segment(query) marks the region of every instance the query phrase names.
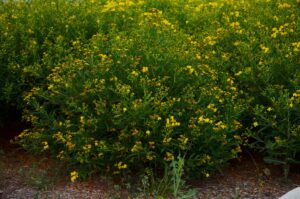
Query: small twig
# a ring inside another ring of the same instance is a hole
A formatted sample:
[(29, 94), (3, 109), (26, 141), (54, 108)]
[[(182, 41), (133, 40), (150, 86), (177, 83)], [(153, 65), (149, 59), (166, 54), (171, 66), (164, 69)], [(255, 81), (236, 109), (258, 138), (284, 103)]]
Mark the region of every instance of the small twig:
[(245, 150), (250, 157), (253, 163), (256, 168), (257, 171), (259, 171), (259, 169), (258, 165), (253, 156), (247, 149)]

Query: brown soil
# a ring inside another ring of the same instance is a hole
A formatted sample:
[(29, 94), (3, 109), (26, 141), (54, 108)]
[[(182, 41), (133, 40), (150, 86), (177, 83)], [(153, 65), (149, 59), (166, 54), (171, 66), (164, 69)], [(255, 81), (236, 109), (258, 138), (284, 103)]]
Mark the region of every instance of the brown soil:
[[(98, 176), (84, 182), (80, 182), (71, 184), (64, 165), (56, 162), (47, 157), (35, 156), (27, 153), (8, 141), (15, 136), (22, 130), (23, 126), (16, 123), (11, 123), (10, 125), (0, 128), (0, 199), (9, 198), (92, 198), (127, 198), (131, 195), (124, 189), (118, 190), (111, 180), (108, 180), (103, 177)], [(299, 167), (294, 167), (290, 174), (288, 181), (283, 180), (281, 167), (265, 164), (260, 156), (246, 151), (241, 158), (233, 161), (220, 173), (214, 175), (206, 179), (197, 179), (189, 183), (190, 187), (197, 191), (197, 198), (206, 199), (223, 199), (235, 198), (252, 199), (271, 199), (279, 197), (291, 189), (300, 185), (300, 176)], [(142, 193), (138, 198), (146, 198)]]

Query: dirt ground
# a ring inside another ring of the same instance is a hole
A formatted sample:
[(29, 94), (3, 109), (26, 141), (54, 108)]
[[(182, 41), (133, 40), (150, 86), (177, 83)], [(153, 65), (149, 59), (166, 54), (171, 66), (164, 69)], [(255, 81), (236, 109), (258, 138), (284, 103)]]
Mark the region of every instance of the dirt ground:
[[(47, 157), (35, 156), (27, 153), (8, 141), (22, 130), (22, 126), (12, 125), (4, 128), (0, 128), (0, 199), (9, 199), (54, 198), (70, 199), (75, 198), (81, 199), (88, 198), (148, 198), (143, 194), (134, 195), (111, 180), (101, 176), (96, 176), (84, 182), (70, 183), (66, 171), (65, 165), (54, 161)], [(212, 176), (206, 179), (199, 179), (188, 182), (189, 186), (197, 192), (197, 198), (204, 199), (272, 199), (277, 198), (293, 188), (300, 186), (300, 168), (296, 166), (292, 167), (289, 179), (283, 180), (282, 175), (282, 171), (280, 167), (265, 164), (261, 157), (251, 152), (245, 152), (241, 159), (232, 161), (223, 171)]]

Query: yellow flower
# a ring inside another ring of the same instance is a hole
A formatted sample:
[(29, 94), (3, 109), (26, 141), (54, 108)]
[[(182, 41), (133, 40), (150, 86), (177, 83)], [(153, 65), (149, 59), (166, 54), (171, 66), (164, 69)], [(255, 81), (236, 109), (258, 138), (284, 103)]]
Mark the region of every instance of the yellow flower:
[(138, 130), (134, 128), (134, 129), (131, 130), (132, 134), (131, 135), (135, 136), (139, 135), (139, 131)]
[(274, 138), (276, 143), (279, 144), (282, 142), (281, 138), (277, 136), (275, 137)]
[(77, 171), (74, 171), (70, 173), (70, 178), (71, 182), (75, 182), (78, 178), (79, 176)]
[(55, 134), (52, 136), (55, 140), (56, 138), (56, 142), (57, 141), (65, 142), (66, 141), (61, 132), (59, 132)]
[(203, 39), (205, 40), (203, 40), (205, 44), (211, 45), (212, 46), (216, 44), (217, 42), (216, 41), (217, 37), (211, 36), (207, 36), (207, 37)]
[(64, 159), (65, 155), (64, 156), (64, 151), (60, 151), (58, 155), (57, 154), (57, 158), (61, 160)]
[(85, 122), (85, 117), (84, 116), (80, 116), (80, 123), (84, 124)]
[(48, 90), (53, 90), (54, 86), (55, 85), (51, 84), (48, 86)]
[(120, 171), (114, 171), (113, 174), (115, 175), (120, 174)]
[(143, 67), (142, 70), (143, 73), (147, 73), (149, 71), (148, 67)]
[(148, 129), (146, 132), (146, 136), (147, 134), (149, 136), (151, 133)]
[(200, 54), (196, 54), (196, 58), (197, 60), (201, 60), (202, 58)]
[(271, 36), (272, 38), (276, 38), (277, 37), (277, 33), (279, 32), (276, 31), (272, 33)]
[(153, 155), (149, 153), (146, 155), (146, 158), (150, 161), (151, 161), (156, 158), (155, 155)]
[(237, 11), (235, 11), (235, 17), (239, 17), (240, 15), (241, 14)]
[(186, 68), (187, 72), (188, 70), (188, 74), (190, 74), (190, 75), (194, 73), (195, 69), (191, 66), (190, 65), (186, 66)]
[(124, 169), (128, 168), (127, 167), (127, 164), (120, 162), (117, 164), (117, 166), (119, 170)]
[(233, 22), (229, 25), (232, 27), (238, 29), (240, 28), (240, 23), (238, 22)]
[(177, 122), (174, 116), (170, 116), (170, 118), (167, 118), (166, 121), (166, 127), (168, 128), (177, 127), (175, 126), (180, 126), (180, 122)]
[(30, 34), (33, 34), (35, 32), (33, 30), (29, 28), (27, 32)]
[(45, 150), (49, 149), (49, 146), (47, 141), (43, 141), (45, 142), (42, 142), (43, 146), (43, 150)]
[(237, 90), (237, 88), (233, 86), (229, 88), (232, 90), (235, 91)]
[(168, 152), (166, 152), (164, 159), (164, 160), (169, 161), (175, 160), (174, 159), (174, 155), (172, 153)]
[(133, 71), (132, 70), (131, 75), (136, 76), (140, 75), (139, 74), (137, 71)]
[(135, 145), (132, 147), (131, 152), (138, 152), (142, 150), (142, 142), (140, 141), (136, 141)]
[(74, 144), (71, 142), (67, 142), (66, 145), (69, 151), (70, 151), (75, 148), (75, 144)]
[(89, 153), (91, 151), (92, 145), (91, 144), (87, 144), (83, 146), (82, 149), (87, 153)]
[(198, 119), (198, 123), (212, 123), (212, 120), (208, 118), (206, 118), (202, 116), (201, 115)]
[(269, 107), (267, 109), (268, 112), (272, 111), (272, 109), (273, 108)]
[(241, 43), (241, 41), (236, 41), (232, 44), (235, 46), (239, 46)]
[(163, 144), (168, 145), (166, 144), (170, 144), (168, 143), (173, 139), (171, 138), (165, 137), (163, 140)]
[(233, 137), (237, 140), (242, 140), (240, 135), (234, 135)]
[(260, 47), (263, 52), (263, 53), (267, 54), (269, 52), (269, 48), (264, 46), (264, 45), (261, 44)]
[(98, 158), (102, 158), (104, 154), (102, 153), (98, 153)]
[(220, 121), (215, 124), (217, 128), (224, 129), (228, 128), (227, 127), (226, 124), (225, 124), (221, 121)]
[(184, 145), (186, 145), (189, 139), (190, 138), (188, 138), (183, 135), (179, 135), (181, 136), (177, 139)]
[(281, 9), (287, 9), (292, 7), (290, 4), (286, 3), (279, 3), (278, 8)]
[(257, 127), (259, 125), (258, 122), (255, 121), (253, 124), (254, 127)]
[(162, 118), (158, 115), (155, 114), (150, 116), (151, 119), (160, 121)]
[(211, 103), (206, 107), (209, 109), (213, 111), (214, 112), (218, 111), (217, 110), (217, 109), (214, 104), (211, 104)]
[(236, 130), (242, 127), (242, 125), (239, 121), (235, 120), (233, 122), (235, 126), (235, 130)]
[(152, 141), (147, 142), (149, 143), (149, 147), (153, 149), (155, 148), (155, 143), (156, 142)]
[(235, 149), (236, 152), (238, 153), (242, 152), (240, 145), (239, 147), (238, 145)]

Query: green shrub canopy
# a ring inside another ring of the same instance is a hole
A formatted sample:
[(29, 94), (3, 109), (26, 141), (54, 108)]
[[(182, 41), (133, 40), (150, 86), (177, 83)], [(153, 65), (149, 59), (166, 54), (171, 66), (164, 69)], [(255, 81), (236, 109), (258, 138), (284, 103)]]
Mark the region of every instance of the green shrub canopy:
[[(271, 157), (289, 164), (289, 157), (296, 161), (296, 156), (299, 146), (295, 142), (293, 151), (289, 145), (292, 141), (299, 138), (299, 92), (300, 72), (299, 59), (300, 45), (299, 14), (300, 2), (289, 0), (282, 2), (266, 0), (243, 1), (223, 0), (219, 1), (179, 0), (109, 0), (45, 1), (34, 0), (30, 1), (1, 1), (0, 6), (0, 59), (1, 69), (0, 78), (1, 102), (16, 104), (24, 113), (24, 120), (31, 122), (31, 128), (26, 130), (17, 138), (17, 142), (25, 148), (34, 152), (47, 152), (62, 160), (69, 161), (92, 170), (107, 170), (116, 174), (124, 171), (148, 167), (158, 168), (182, 154), (186, 159), (185, 170), (191, 174), (207, 175), (239, 155), (243, 144), (247, 144), (249, 135), (257, 140), (254, 145), (270, 152)], [(286, 119), (288, 125), (280, 125)], [(283, 151), (287, 151), (284, 156), (279, 155)]]

